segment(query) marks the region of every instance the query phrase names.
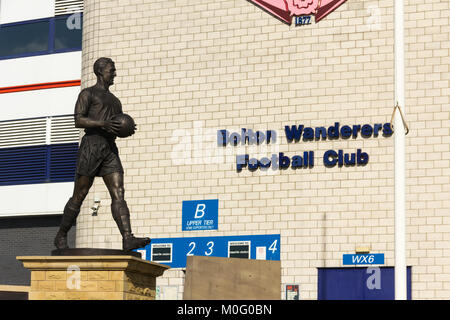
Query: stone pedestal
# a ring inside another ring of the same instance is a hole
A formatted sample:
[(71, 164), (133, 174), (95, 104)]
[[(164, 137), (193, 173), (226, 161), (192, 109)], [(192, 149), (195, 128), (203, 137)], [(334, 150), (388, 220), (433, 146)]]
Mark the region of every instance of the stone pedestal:
[(170, 267), (151, 262), (132, 256), (117, 256), (18, 256), (18, 260), (23, 262), (24, 267), (31, 271), (31, 287), (29, 295), (29, 300), (155, 300), (156, 277), (160, 276)]

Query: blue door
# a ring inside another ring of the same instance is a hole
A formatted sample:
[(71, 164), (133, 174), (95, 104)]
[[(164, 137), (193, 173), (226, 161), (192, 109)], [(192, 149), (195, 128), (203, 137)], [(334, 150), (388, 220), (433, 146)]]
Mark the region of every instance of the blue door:
[[(394, 300), (395, 296), (394, 271), (394, 267), (351, 267), (347, 268), (318, 268), (318, 300)], [(411, 300), (411, 267), (407, 267), (407, 299)]]

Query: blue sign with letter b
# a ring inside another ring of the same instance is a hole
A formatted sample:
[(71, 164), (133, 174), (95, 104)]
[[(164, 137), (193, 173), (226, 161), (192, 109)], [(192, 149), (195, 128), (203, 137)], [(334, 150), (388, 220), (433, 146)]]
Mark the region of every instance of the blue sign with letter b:
[(182, 206), (182, 231), (203, 230), (218, 230), (218, 199), (213, 199), (211, 200), (203, 200), (183, 201)]

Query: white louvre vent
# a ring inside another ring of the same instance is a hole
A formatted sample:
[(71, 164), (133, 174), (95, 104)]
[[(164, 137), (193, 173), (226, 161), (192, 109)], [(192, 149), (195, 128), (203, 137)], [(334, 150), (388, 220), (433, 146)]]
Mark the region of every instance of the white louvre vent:
[(55, 16), (60, 15), (71, 14), (75, 13), (82, 12), (84, 7), (83, 0), (55, 0)]
[(56, 117), (51, 118), (51, 129), (50, 140), (51, 144), (62, 143), (79, 142), (79, 129), (75, 128), (74, 119), (73, 114), (68, 116), (64, 116)]
[(34, 119), (16, 120), (8, 121), (4, 121), (0, 122), (0, 148), (4, 148), (22, 146), (41, 145), (46, 143), (46, 118), (36, 118)]
[(27, 146), (51, 144), (70, 143), (79, 143), (79, 129), (75, 128), (73, 115), (65, 115), (63, 116), (45, 117), (29, 119), (17, 120), (0, 121), (0, 148), (6, 148)]

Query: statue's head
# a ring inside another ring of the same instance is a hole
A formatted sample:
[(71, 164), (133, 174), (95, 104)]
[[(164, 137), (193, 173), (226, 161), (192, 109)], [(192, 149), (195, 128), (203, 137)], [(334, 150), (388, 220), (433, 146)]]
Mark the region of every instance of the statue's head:
[(102, 78), (103, 82), (107, 84), (112, 85), (114, 80), (114, 78), (116, 75), (116, 71), (114, 62), (111, 58), (101, 57), (95, 61), (93, 68), (93, 70), (97, 78)]

